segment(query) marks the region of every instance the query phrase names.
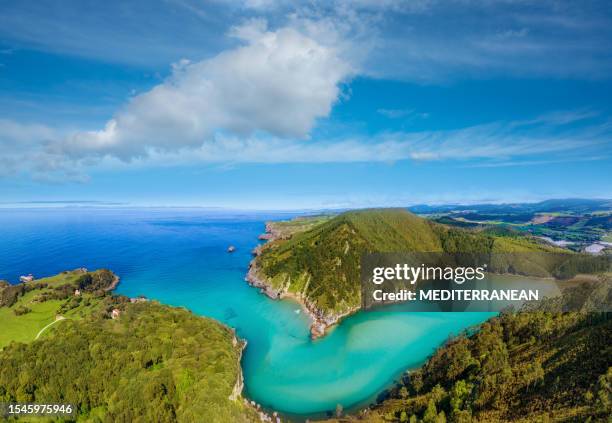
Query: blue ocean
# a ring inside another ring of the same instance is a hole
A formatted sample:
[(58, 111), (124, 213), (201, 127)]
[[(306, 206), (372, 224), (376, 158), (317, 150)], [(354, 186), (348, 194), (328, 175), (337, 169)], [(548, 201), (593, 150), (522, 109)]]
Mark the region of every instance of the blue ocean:
[[(389, 309), (373, 312), (362, 312), (348, 318), (324, 338), (314, 341), (309, 338), (309, 322), (298, 304), (288, 300), (272, 301), (248, 285), (244, 279), (258, 235), (263, 232), (265, 220), (290, 218), (291, 214), (216, 211), (197, 209), (131, 209), (49, 208), (45, 209), (0, 209), (0, 278), (16, 283), (20, 275), (30, 273), (40, 277), (79, 267), (111, 269), (122, 278), (116, 292), (130, 296), (143, 295), (167, 304), (185, 307), (200, 315), (212, 317), (236, 329), (239, 336), (248, 342), (242, 362), (245, 379), (245, 395), (266, 407), (294, 416), (317, 416), (334, 409), (338, 403), (348, 410), (367, 405), (406, 370), (421, 365), (435, 349), (451, 336), (490, 317), (491, 313), (462, 313), (406, 312)], [(229, 245), (237, 247), (233, 254), (226, 252)]]

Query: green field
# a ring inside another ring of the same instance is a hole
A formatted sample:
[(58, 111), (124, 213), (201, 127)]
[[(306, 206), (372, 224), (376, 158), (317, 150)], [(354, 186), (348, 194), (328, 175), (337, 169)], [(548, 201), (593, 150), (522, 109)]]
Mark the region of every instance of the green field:
[[(41, 303), (29, 305), (32, 311), (24, 315), (16, 316), (13, 311), (14, 308), (10, 308), (4, 307), (0, 308), (0, 322), (2, 322), (2, 331), (0, 331), (0, 349), (8, 345), (11, 341), (24, 342), (28, 342), (33, 341), (40, 330), (55, 320), (55, 316), (62, 302), (58, 300), (54, 300)], [(21, 300), (18, 304), (22, 304)]]
[[(14, 303), (10, 305), (0, 306), (0, 320), (3, 329), (0, 333), (0, 350), (13, 341), (20, 342), (32, 342), (41, 330), (55, 321), (57, 316), (69, 319), (77, 320), (90, 315), (101, 305), (101, 294), (84, 289), (78, 298), (74, 296), (74, 290), (80, 287), (81, 279), (86, 272), (78, 271), (64, 272), (56, 276), (39, 279), (17, 286), (4, 288), (11, 291), (20, 286), (24, 287), (27, 291), (18, 295)], [(7, 295), (1, 290), (3, 298), (7, 302)], [(44, 337), (49, 332), (45, 330), (40, 337)], [(19, 315), (18, 310), (29, 310)], [(106, 283), (112, 283), (112, 279), (108, 279)], [(60, 325), (65, 322), (58, 322), (55, 324)], [(100, 274), (93, 271), (94, 275)]]
[(331, 219), (334, 215), (315, 215), (317, 216), (299, 217), (289, 220), (268, 222), (268, 226), (272, 231), (277, 233), (281, 237), (289, 237), (296, 233), (303, 232), (308, 230)]
[(567, 247), (577, 251), (582, 251), (585, 246), (601, 240), (611, 242), (610, 231), (612, 227), (612, 211), (608, 209), (603, 209), (584, 207), (571, 207), (569, 203), (566, 210), (550, 209), (549, 211), (535, 210), (527, 205), (515, 208), (499, 206), (492, 211), (486, 206), (482, 206), (482, 210), (468, 208), (426, 213), (421, 215), (437, 222), (459, 227), (479, 228), (486, 227), (510, 227), (518, 231), (537, 236), (566, 241), (572, 243)]

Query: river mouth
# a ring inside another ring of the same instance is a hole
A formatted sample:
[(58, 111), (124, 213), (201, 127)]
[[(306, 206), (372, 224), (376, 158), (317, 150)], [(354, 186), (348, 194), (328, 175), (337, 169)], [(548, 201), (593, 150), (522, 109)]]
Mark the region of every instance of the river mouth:
[[(407, 369), (418, 367), (448, 338), (491, 317), (493, 313), (474, 312), (442, 313), (427, 311), (402, 311), (394, 305), (377, 311), (360, 312), (347, 318), (323, 338), (313, 341), (309, 337), (309, 320), (298, 304), (290, 300), (276, 301), (268, 298), (246, 283), (244, 279), (254, 246), (266, 220), (283, 218), (287, 215), (203, 215), (201, 210), (71, 210), (26, 212), (4, 216), (0, 239), (0, 265), (3, 275), (13, 280), (20, 274), (51, 275), (67, 269), (80, 267), (113, 269), (122, 278), (115, 292), (130, 296), (144, 295), (166, 304), (185, 307), (200, 315), (215, 318), (236, 329), (238, 336), (249, 341), (242, 360), (245, 383), (245, 396), (268, 409), (278, 411), (297, 420), (324, 417), (339, 404), (348, 411), (364, 408)], [(237, 247), (234, 253), (227, 253), (228, 244)]]

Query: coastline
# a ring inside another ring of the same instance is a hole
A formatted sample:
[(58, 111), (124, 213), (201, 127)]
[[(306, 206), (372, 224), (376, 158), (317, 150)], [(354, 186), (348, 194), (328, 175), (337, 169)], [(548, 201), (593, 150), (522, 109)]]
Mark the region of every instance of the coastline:
[(265, 224), (265, 233), (260, 235), (258, 239), (267, 241), (253, 249), (252, 253), (254, 257), (249, 264), (249, 269), (245, 277), (245, 281), (255, 288), (259, 288), (260, 292), (265, 295), (274, 300), (289, 298), (297, 302), (309, 317), (311, 321), (310, 328), (311, 339), (315, 340), (326, 335), (327, 332), (344, 318), (353, 314), (359, 311), (362, 307), (357, 307), (350, 309), (345, 312), (331, 315), (326, 315), (309, 301), (301, 295), (283, 290), (279, 291), (274, 289), (261, 274), (260, 270), (257, 265), (257, 260), (268, 243), (285, 238), (279, 231), (275, 231), (269, 223)]
[(118, 285), (120, 281), (120, 277), (113, 272), (114, 277), (113, 280), (113, 281), (105, 290), (110, 292), (114, 290)]
[[(233, 332), (232, 346), (238, 349), (238, 355), (237, 359), (238, 367), (238, 374), (234, 385), (228, 399), (232, 401), (238, 402), (242, 401), (245, 407), (255, 414), (260, 421), (265, 422), (275, 422), (280, 423), (280, 419), (276, 410), (271, 410), (269, 414), (261, 405), (243, 395), (244, 387), (244, 376), (242, 364), (242, 360), (248, 341), (237, 336), (235, 328), (230, 327), (221, 322), (217, 321), (219, 324), (228, 328)], [(114, 295), (120, 295), (113, 292), (120, 282), (120, 277), (113, 272), (113, 282), (104, 290)], [(175, 307), (169, 304), (168, 307)]]

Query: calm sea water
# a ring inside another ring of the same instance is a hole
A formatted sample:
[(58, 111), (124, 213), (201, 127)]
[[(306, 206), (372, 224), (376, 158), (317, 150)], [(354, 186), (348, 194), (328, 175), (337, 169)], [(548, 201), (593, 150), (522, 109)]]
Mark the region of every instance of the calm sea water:
[[(117, 293), (133, 296), (141, 294), (168, 304), (187, 307), (196, 313), (215, 318), (236, 329), (239, 336), (249, 341), (243, 359), (246, 395), (265, 406), (292, 415), (313, 416), (334, 409), (338, 403), (347, 409), (367, 404), (406, 369), (418, 366), (447, 338), (490, 317), (491, 313), (458, 313), (404, 312), (389, 308), (380, 311), (359, 313), (347, 319), (327, 336), (316, 341), (309, 340), (308, 320), (296, 303), (289, 301), (272, 301), (246, 284), (244, 278), (253, 249), (266, 220), (287, 218), (291, 216), (275, 214), (235, 213), (180, 209), (100, 210), (71, 208), (38, 210), (0, 210), (0, 277), (15, 282), (20, 274), (31, 273), (40, 277), (79, 267), (112, 269), (122, 278)], [(225, 251), (230, 244), (238, 249), (230, 255)]]

